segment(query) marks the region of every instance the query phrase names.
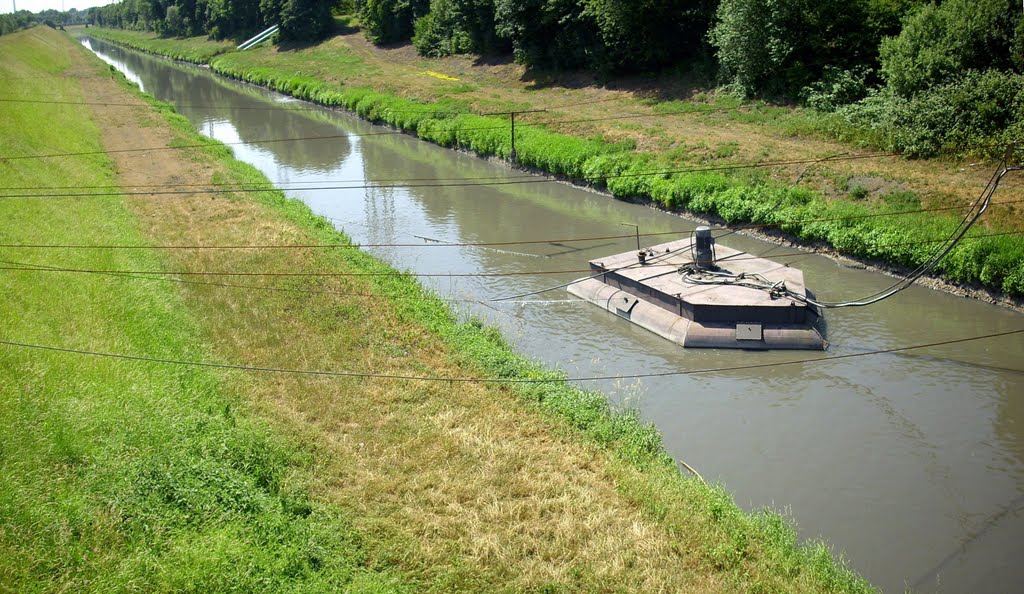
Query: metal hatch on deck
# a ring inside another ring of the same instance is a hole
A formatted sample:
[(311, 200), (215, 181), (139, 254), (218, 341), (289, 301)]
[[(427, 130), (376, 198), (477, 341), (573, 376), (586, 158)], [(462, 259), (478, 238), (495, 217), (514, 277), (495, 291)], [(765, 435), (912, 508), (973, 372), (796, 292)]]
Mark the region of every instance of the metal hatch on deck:
[(802, 300), (807, 295), (802, 270), (715, 244), (703, 227), (694, 237), (656, 245), (644, 250), (626, 252), (590, 261), (591, 275), (568, 286), (569, 292), (685, 347), (757, 349), (797, 349), (824, 350), (827, 344), (819, 329), (820, 316), (816, 308)]

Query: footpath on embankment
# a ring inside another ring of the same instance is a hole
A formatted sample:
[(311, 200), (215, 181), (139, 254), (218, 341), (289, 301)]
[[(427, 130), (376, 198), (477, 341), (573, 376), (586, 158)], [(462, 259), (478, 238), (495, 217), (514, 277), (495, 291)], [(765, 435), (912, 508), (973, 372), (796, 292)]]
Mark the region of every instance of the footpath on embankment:
[[(859, 145), (830, 141), (835, 123), (812, 111), (739, 100), (693, 89), (668, 78), (618, 81), (599, 85), (585, 74), (544, 76), (511, 63), (462, 57), (428, 59), (416, 55), (413, 47), (379, 48), (367, 42), (359, 30), (347, 30), (316, 45), (299, 47), (265, 45), (240, 53), (229, 43), (198, 38), (164, 39), (150, 33), (91, 28), (88, 34), (137, 49), (210, 66), (216, 72), (320, 104), (349, 110), (368, 120), (401, 129), (432, 143), (508, 160), (511, 148), (508, 111), (545, 110), (516, 118), (517, 165), (608, 192), (621, 199), (646, 201), (655, 206), (848, 258), (897, 274), (917, 268), (951, 235), (977, 200), (998, 164), (941, 159), (911, 160), (872, 149), (870, 139), (850, 132)], [(1024, 294), (1024, 175), (1008, 175), (981, 221), (936, 268), (931, 286), (1020, 308)]]
[[(21, 97), (0, 114), (3, 260), (0, 351), (0, 537), (0, 585), (17, 592), (81, 591), (508, 592), (860, 592), (872, 589), (820, 544), (799, 545), (788, 522), (774, 512), (744, 513), (723, 488), (680, 474), (654, 430), (627, 413), (612, 412), (601, 394), (580, 391), (513, 352), (493, 330), (457, 318), (413, 279), (364, 254), (325, 221), (276, 190), (224, 193), (218, 187), (271, 187), (258, 171), (233, 159), (227, 147), (201, 136), (170, 106), (148, 98), (63, 33), (39, 27), (0, 38), (0, 85)], [(189, 192), (158, 193), (188, 185)]]

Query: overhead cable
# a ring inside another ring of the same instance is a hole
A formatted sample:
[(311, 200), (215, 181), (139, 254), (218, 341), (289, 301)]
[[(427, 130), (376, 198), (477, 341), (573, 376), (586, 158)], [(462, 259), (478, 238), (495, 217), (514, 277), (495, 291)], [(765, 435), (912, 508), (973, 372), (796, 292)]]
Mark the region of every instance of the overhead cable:
[(829, 356), (692, 370), (656, 372), (616, 375), (602, 375), (561, 378), (495, 378), (427, 376), (346, 371), (287, 368), (151, 357), (37, 344), (11, 340), (0, 340), (0, 345), (17, 348), (150, 363), (268, 373), (313, 376), (435, 382), (495, 384), (526, 384), (575, 383), (685, 376), (712, 373), (719, 373), (805, 364), (823, 364), (848, 359), (949, 345), (996, 338), (1024, 333), (1024, 329), (1008, 331), (922, 344)]

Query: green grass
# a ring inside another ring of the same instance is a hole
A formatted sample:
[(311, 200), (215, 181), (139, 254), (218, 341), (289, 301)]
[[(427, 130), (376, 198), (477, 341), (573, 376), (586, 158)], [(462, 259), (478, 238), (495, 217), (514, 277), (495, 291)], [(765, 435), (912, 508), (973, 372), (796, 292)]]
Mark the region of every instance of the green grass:
[(218, 41), (210, 39), (206, 35), (186, 38), (161, 37), (157, 33), (111, 29), (101, 29), (91, 28), (79, 30), (81, 35), (88, 35), (95, 34), (111, 41), (133, 48), (163, 55), (178, 60), (199, 64), (205, 64), (215, 56), (234, 50), (236, 46), (234, 42), (227, 40)]
[[(309, 454), (245, 414), (230, 375), (205, 369), (136, 363), (3, 346), (0, 350), (0, 504), (0, 584), (5, 592), (77, 591), (278, 592), (394, 591), (395, 577), (369, 572), (362, 538), (342, 512), (311, 499), (306, 486), (311, 470)], [(208, 359), (208, 349), (176, 291), (160, 283), (125, 283), (113, 292), (101, 277), (8, 272), (0, 277), (0, 286), (7, 296), (0, 311), (4, 340), (184, 359)], [(9, 243), (140, 243), (144, 241), (122, 199), (9, 199), (0, 201), (0, 238)], [(99, 134), (84, 107), (42, 111), (38, 106), (11, 105), (0, 119), (7, 155), (97, 150)], [(108, 158), (92, 155), (54, 160), (21, 160), (0, 163), (2, 186), (53, 185), (85, 186), (117, 184)], [(42, 73), (57, 75), (71, 66), (66, 48), (33, 30), (0, 39), (0, 79)], [(58, 256), (61, 266), (160, 269), (166, 263), (146, 251), (72, 251)], [(79, 92), (72, 78), (19, 79), (22, 90), (73, 97)], [(53, 254), (3, 250), (2, 258), (27, 264), (53, 262)]]

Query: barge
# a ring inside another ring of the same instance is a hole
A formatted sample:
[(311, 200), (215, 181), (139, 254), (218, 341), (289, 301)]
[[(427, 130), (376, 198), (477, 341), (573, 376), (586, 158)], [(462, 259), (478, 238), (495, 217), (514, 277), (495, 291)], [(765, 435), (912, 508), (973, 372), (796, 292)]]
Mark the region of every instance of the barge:
[(688, 348), (785, 349), (823, 350), (828, 346), (823, 333), (824, 323), (817, 309), (805, 300), (809, 296), (801, 270), (744, 252), (716, 245), (708, 227), (699, 227), (691, 237), (589, 261), (591, 275), (567, 286), (570, 293), (678, 344)]

